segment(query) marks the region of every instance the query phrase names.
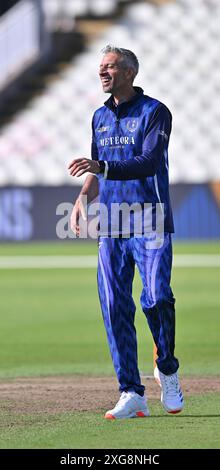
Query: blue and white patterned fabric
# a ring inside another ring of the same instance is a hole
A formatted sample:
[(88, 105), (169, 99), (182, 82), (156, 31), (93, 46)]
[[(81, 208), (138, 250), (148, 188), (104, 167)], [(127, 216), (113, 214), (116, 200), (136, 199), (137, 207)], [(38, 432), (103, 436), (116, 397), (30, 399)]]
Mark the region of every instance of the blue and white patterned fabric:
[[(126, 203), (130, 206), (136, 202), (143, 207), (145, 203), (152, 204), (154, 213), (156, 204), (163, 204), (164, 216), (164, 231), (169, 232), (174, 232), (172, 212), (169, 195), (168, 158), (168, 146), (171, 129), (172, 115), (166, 106), (157, 100), (143, 94), (143, 89), (135, 87), (136, 93), (130, 101), (124, 102), (116, 106), (112, 96), (94, 113), (92, 125), (93, 130), (92, 149), (92, 159), (106, 161), (107, 169), (104, 176), (99, 177), (99, 187), (100, 201), (111, 211), (112, 204)], [(101, 232), (104, 235), (116, 235), (109, 218), (108, 233)], [(133, 234), (132, 220), (130, 220), (130, 234)], [(118, 234), (124, 234), (122, 225), (118, 230)], [(142, 235), (146, 233), (143, 229)]]
[(135, 306), (132, 296), (132, 284), (134, 276), (135, 264), (138, 268), (142, 280), (143, 288), (141, 296), (141, 303), (143, 311), (146, 317), (156, 345), (158, 349), (157, 366), (165, 375), (174, 374), (180, 365), (174, 355), (175, 325), (175, 300), (170, 285), (170, 279), (172, 260), (171, 234), (165, 232), (163, 246), (158, 249), (148, 249), (148, 241), (146, 237), (124, 239), (120, 238), (100, 237), (99, 242), (98, 285), (100, 301), (111, 354), (114, 366), (120, 386), (120, 391), (133, 390), (140, 395), (144, 395), (144, 387), (141, 383), (138, 369), (136, 331), (134, 326)]

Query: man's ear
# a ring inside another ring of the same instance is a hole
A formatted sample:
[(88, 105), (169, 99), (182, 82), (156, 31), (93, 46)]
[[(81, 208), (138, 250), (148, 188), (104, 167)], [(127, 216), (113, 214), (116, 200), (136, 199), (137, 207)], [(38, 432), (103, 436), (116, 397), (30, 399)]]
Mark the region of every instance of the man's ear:
[(127, 79), (133, 79), (134, 77), (134, 72), (133, 68), (129, 67), (127, 69), (126, 67), (125, 74)]

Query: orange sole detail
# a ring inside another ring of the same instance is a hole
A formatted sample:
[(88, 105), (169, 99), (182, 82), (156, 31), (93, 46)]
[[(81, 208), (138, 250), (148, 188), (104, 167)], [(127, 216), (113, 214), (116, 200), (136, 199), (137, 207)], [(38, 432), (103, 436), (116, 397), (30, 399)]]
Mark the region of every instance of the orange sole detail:
[(181, 409), (178, 410), (168, 411), (169, 414), (177, 414), (181, 412), (183, 410)]
[(136, 416), (138, 417), (142, 417), (143, 418), (147, 416), (142, 412), (140, 411), (138, 412), (136, 412)]
[(115, 420), (116, 418), (111, 414), (106, 414), (105, 417), (105, 419)]

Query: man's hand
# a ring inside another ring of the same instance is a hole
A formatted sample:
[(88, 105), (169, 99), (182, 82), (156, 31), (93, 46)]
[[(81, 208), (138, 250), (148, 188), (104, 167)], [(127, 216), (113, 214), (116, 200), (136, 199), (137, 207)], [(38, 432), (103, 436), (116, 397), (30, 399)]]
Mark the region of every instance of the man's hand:
[(96, 174), (100, 173), (100, 166), (98, 161), (93, 160), (86, 158), (79, 158), (72, 160), (73, 161), (69, 164), (68, 168), (70, 171), (70, 175), (79, 177), (80, 176), (87, 172), (91, 173)]
[(71, 223), (71, 229), (75, 234), (78, 238), (79, 237), (80, 231), (79, 221), (80, 215), (85, 221), (87, 218), (86, 213), (86, 209), (83, 202), (83, 198), (80, 197), (82, 196), (79, 196), (75, 203), (74, 207), (73, 208), (70, 221)]

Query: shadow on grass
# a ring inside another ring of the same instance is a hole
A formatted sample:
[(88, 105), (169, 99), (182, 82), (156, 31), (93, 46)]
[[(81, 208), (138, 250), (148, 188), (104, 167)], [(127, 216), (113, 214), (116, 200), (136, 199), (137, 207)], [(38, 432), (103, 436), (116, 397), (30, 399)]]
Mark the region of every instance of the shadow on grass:
[(170, 419), (175, 417), (179, 419), (190, 418), (219, 418), (220, 416), (220, 414), (214, 414), (216, 415), (210, 414), (202, 414), (204, 415), (198, 414), (193, 414), (181, 415), (177, 414), (175, 415), (170, 414), (166, 415), (152, 415), (149, 417), (154, 418), (168, 418)]

